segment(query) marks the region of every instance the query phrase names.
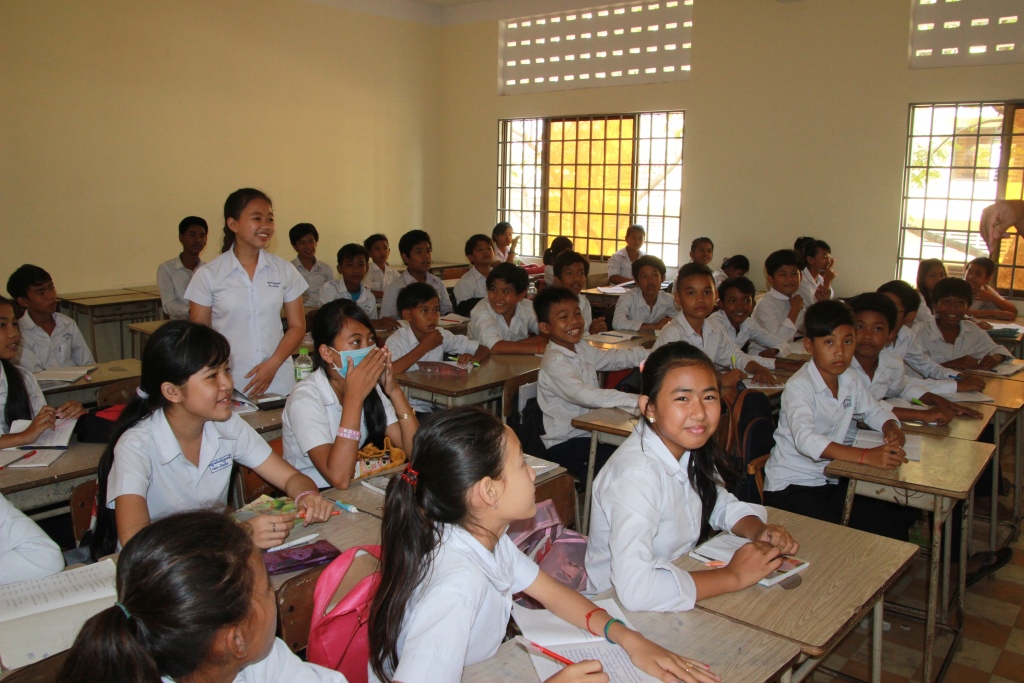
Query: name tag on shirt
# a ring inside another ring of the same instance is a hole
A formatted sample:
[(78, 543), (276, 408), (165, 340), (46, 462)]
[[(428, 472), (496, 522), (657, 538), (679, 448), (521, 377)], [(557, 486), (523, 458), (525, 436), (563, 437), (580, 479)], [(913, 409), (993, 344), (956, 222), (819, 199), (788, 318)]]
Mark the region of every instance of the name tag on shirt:
[(228, 454), (217, 459), (211, 462), (208, 468), (210, 472), (214, 473), (226, 468), (230, 468), (233, 462), (232, 455)]
[(843, 406), (844, 409), (852, 407), (852, 397), (848, 396), (844, 399)]
[(280, 282), (272, 282), (268, 281), (266, 286), (273, 288), (278, 288), (282, 285), (281, 284)]

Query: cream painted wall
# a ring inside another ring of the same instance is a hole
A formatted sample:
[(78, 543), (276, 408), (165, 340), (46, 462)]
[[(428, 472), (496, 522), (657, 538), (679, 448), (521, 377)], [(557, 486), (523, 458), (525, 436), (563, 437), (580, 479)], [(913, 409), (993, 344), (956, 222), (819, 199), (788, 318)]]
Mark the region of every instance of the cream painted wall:
[[(906, 63), (910, 3), (897, 0), (804, 0), (784, 3), (773, 0), (698, 1), (694, 6), (693, 75), (686, 83), (595, 89), (502, 97), (497, 96), (497, 22), (442, 27), (442, 220), (448, 230), (434, 247), (448, 253), (461, 249), (460, 238), (494, 224), (497, 124), (499, 118), (638, 111), (681, 108), (687, 112), (684, 152), (683, 263), (692, 237), (710, 234), (716, 243), (716, 259), (742, 252), (758, 265), (774, 249), (790, 246), (797, 235), (813, 234), (829, 241), (837, 261), (837, 292), (848, 296), (894, 277), (908, 110), (909, 103), (980, 98), (1019, 98), (1024, 96), (1024, 65), (910, 71)], [(755, 264), (753, 280), (762, 285), (761, 268)]]
[(267, 191), (275, 201), (278, 232), (271, 249), (289, 259), (295, 256), (286, 235), (288, 227), (303, 220), (317, 224), (321, 234), (320, 256), (331, 264), (337, 247), (381, 229), (396, 237), (408, 227), (437, 224), (440, 184), (435, 168), (439, 150), (439, 28), (293, 0), (3, 0), (0, 11), (0, 290), (9, 272), (25, 261), (41, 264), (54, 274), (59, 290), (83, 290), (154, 281), (157, 264), (177, 254), (176, 225), (186, 214), (201, 214), (212, 226), (206, 259), (219, 253), (223, 199), (238, 186), (254, 185)]

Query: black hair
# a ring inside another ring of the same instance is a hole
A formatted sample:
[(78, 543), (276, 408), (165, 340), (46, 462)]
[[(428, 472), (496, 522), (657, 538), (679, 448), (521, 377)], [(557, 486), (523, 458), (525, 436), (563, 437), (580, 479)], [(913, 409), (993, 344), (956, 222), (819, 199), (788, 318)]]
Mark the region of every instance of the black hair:
[(485, 242), (493, 248), (494, 246), (492, 239), (486, 235), (482, 234), (474, 234), (466, 241), (465, 245), (464, 252), (467, 257), (471, 255), (478, 243)]
[(756, 287), (750, 279), (744, 276), (738, 276), (733, 278), (729, 278), (723, 281), (718, 287), (718, 293), (719, 299), (724, 299), (728, 291), (732, 289), (737, 289), (743, 294), (753, 297), (756, 295)]
[(432, 246), (431, 236), (425, 231), (417, 229), (406, 232), (400, 239), (398, 245), (400, 254), (407, 256), (411, 255), (411, 251), (415, 246), (425, 242)]
[(816, 256), (818, 252), (822, 250), (831, 253), (831, 248), (825, 241), (818, 239), (811, 239), (803, 242), (803, 248), (802, 259), (805, 266), (808, 259)]
[(398, 294), (396, 306), (398, 311), (403, 311), (408, 310), (435, 299), (439, 299), (439, 294), (431, 285), (419, 282), (413, 282), (400, 290)]
[(836, 328), (843, 325), (855, 326), (853, 313), (847, 304), (839, 300), (825, 300), (814, 304), (807, 309), (804, 320), (805, 330), (805, 336), (810, 339), (824, 337), (833, 333)]
[(805, 266), (804, 259), (804, 246), (809, 242), (814, 241), (815, 238), (808, 236), (799, 236), (794, 242), (793, 250), (797, 256), (797, 264), (799, 268), (803, 268)]
[(942, 298), (953, 297), (965, 299), (969, 307), (973, 302), (973, 290), (969, 283), (960, 278), (950, 277), (946, 277), (937, 282), (932, 293), (933, 301), (937, 304)]
[(631, 232), (635, 231), (639, 232), (642, 236), (646, 238), (646, 231), (643, 225), (637, 224), (631, 224), (626, 228), (625, 236), (628, 237)]
[(496, 240), (498, 236), (504, 234), (508, 229), (512, 228), (511, 224), (506, 221), (501, 221), (496, 224), (492, 230), (492, 240)]
[(91, 683), (98, 681), (159, 683), (163, 675), (178, 681), (196, 671), (208, 656), (216, 635), (221, 629), (241, 624), (251, 617), (257, 576), (252, 567), (253, 541), (245, 527), (234, 522), (226, 512), (198, 510), (167, 515), (140, 530), (124, 547), (117, 562), (116, 583), (119, 605), (111, 605), (88, 620), (78, 634), (57, 679), (65, 683)]
[(995, 273), (996, 265), (994, 261), (987, 257), (979, 257), (972, 260), (968, 265), (968, 267), (976, 265), (984, 269), (987, 277), (991, 277)]
[[(374, 328), (366, 313), (353, 301), (346, 299), (336, 299), (322, 306), (315, 314), (311, 326), (314, 352), (310, 354), (313, 361), (314, 369), (321, 370), (329, 376), (334, 370), (331, 364), (324, 360), (319, 351), (321, 346), (333, 347), (336, 338), (342, 331), (347, 321), (351, 320), (362, 325), (370, 332), (371, 338), (375, 341)], [(383, 448), (383, 441), (387, 427), (385, 410), (379, 392), (375, 390), (369, 392), (363, 403), (363, 417), (368, 431), (367, 442), (372, 443), (379, 448)]]
[(224, 206), (224, 232), (221, 253), (227, 252), (235, 243), (236, 235), (227, 225), (228, 219), (239, 220), (243, 212), (250, 202), (257, 199), (262, 199), (272, 206), (274, 202), (263, 192), (254, 188), (241, 188), (231, 193), (226, 200)]
[(289, 230), (289, 239), (292, 246), (294, 247), (299, 240), (309, 235), (313, 235), (315, 241), (319, 242), (320, 239), (319, 234), (315, 226), (310, 223), (298, 223)]
[(883, 293), (877, 292), (866, 292), (856, 296), (848, 302), (854, 314), (864, 311), (879, 313), (885, 317), (888, 323), (890, 332), (895, 329), (898, 316), (899, 313), (895, 303), (887, 296)]
[(107, 495), (110, 471), (113, 465), (117, 443), (124, 433), (159, 409), (166, 409), (171, 404), (164, 396), (161, 388), (164, 383), (180, 386), (184, 385), (190, 377), (206, 368), (213, 368), (228, 362), (230, 355), (230, 344), (223, 335), (207, 326), (184, 320), (174, 320), (163, 325), (150, 337), (143, 349), (139, 392), (131, 398), (114, 427), (112, 434), (98, 465), (97, 520), (91, 551), (93, 558), (97, 559), (113, 552), (118, 540), (114, 510), (107, 507)]
[(545, 288), (533, 299), (533, 303), (535, 314), (539, 323), (550, 323), (550, 310), (553, 305), (560, 303), (572, 301), (578, 303), (579, 299), (576, 294), (567, 288), (559, 286), (550, 286)]
[(431, 571), (432, 559), (441, 540), (445, 525), (471, 526), (475, 524), (469, 506), (469, 490), (484, 477), (500, 480), (503, 475), (507, 448), (504, 427), (497, 417), (479, 408), (462, 407), (432, 413), (420, 426), (413, 439), (409, 467), (414, 468), (415, 476), (393, 476), (387, 488), (381, 530), (380, 580), (370, 606), (368, 631), (371, 667), (381, 680), (389, 681), (398, 661), (397, 644), (410, 599)]
[(633, 279), (636, 280), (640, 279), (640, 269), (645, 266), (649, 266), (661, 273), (661, 279), (665, 280), (665, 275), (668, 271), (665, 267), (665, 262), (656, 256), (647, 255), (642, 256), (632, 263)]
[(204, 231), (208, 232), (208, 225), (206, 220), (197, 216), (188, 216), (180, 221), (178, 228), (178, 232), (179, 236), (184, 234), (190, 227), (195, 226), (202, 227)]
[(584, 269), (584, 274), (588, 276), (590, 265), (589, 261), (583, 254), (570, 250), (561, 253), (555, 258), (552, 265), (555, 277), (560, 279), (562, 273), (565, 268), (575, 263), (579, 263), (583, 265)]
[(19, 298), (27, 297), (28, 290), (30, 287), (42, 285), (52, 281), (51, 275), (42, 268), (31, 264), (23, 264), (12, 273), (7, 282), (7, 289), (9, 294), (15, 301)]
[(486, 280), (486, 285), (489, 290), (495, 281), (501, 280), (513, 286), (518, 295), (527, 291), (529, 285), (529, 277), (525, 270), (512, 263), (501, 263), (490, 270)]
[(921, 295), (908, 283), (902, 280), (892, 280), (880, 286), (877, 291), (884, 294), (894, 294), (900, 301), (904, 314), (916, 313), (922, 301)]
[(710, 278), (714, 284), (713, 272), (705, 265), (693, 262), (689, 262), (678, 269), (675, 288), (678, 290), (685, 279), (695, 276), (705, 276)]
[(934, 293), (929, 291), (925, 284), (926, 279), (929, 273), (936, 268), (941, 268), (945, 277), (946, 271), (944, 263), (939, 259), (925, 259), (919, 262), (916, 281), (917, 288), (925, 303), (929, 310), (934, 310)]
[(699, 237), (692, 240), (690, 250), (691, 252), (695, 250), (698, 245), (702, 243), (707, 243), (711, 245), (712, 249), (714, 249), (714, 244), (711, 238), (707, 237)]
[[(4, 422), (9, 426), (16, 420), (20, 419), (31, 420), (35, 417), (32, 413), (31, 399), (28, 390), (22, 371), (10, 360), (0, 358), (0, 362), (7, 379), (7, 393), (6, 402), (3, 407)], [(9, 306), (12, 310), (12, 324), (19, 324), (16, 319), (17, 311), (13, 302), (0, 295), (0, 307)]]
[(783, 267), (790, 266), (801, 268), (802, 266), (796, 251), (787, 249), (783, 249), (771, 253), (765, 260), (765, 270), (769, 276), (774, 277), (777, 271)]
[(567, 237), (563, 236), (559, 236), (554, 238), (549, 248), (545, 250), (542, 259), (544, 265), (553, 265), (555, 258), (562, 253), (566, 251), (572, 251), (574, 248), (573, 242)]
[(721, 266), (723, 270), (727, 268), (738, 269), (748, 273), (750, 269), (750, 263), (748, 258), (745, 255), (739, 254), (724, 259)]
[(389, 243), (387, 236), (381, 233), (375, 233), (366, 238), (363, 242), (363, 245), (369, 252), (376, 243), (380, 241), (384, 241)]
[(369, 249), (364, 246), (357, 243), (350, 243), (341, 247), (337, 253), (337, 265), (341, 266), (344, 259), (352, 259), (358, 256), (363, 256), (368, 266), (371, 260)]

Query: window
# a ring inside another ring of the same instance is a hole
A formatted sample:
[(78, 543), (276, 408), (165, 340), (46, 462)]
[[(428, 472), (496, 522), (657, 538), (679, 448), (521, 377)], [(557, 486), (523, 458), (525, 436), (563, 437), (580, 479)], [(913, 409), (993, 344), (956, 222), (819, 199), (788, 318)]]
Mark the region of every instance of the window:
[(1021, 2), (1001, 0), (914, 0), (910, 33), (910, 68), (928, 68), (1016, 63), (1024, 62), (1024, 19), (1021, 15)]
[(519, 250), (522, 255), (541, 256), (555, 236), (565, 235), (573, 240), (575, 250), (595, 260), (606, 260), (623, 245), (625, 229), (634, 222), (645, 226), (647, 232), (645, 252), (662, 258), (668, 267), (677, 267), (680, 228), (684, 113), (680, 111), (614, 115), (501, 120), (499, 124), (497, 219), (510, 222), (520, 239)]
[[(915, 283), (918, 264), (922, 259), (937, 258), (944, 262), (950, 275), (961, 277), (969, 260), (990, 254), (979, 232), (980, 216), (983, 209), (997, 199), (1022, 199), (1024, 182), (1024, 102), (978, 102), (911, 105), (910, 112), (897, 277)], [(1002, 240), (999, 254), (992, 257), (1000, 264), (995, 285), (1004, 295), (1024, 296), (1024, 238)]]

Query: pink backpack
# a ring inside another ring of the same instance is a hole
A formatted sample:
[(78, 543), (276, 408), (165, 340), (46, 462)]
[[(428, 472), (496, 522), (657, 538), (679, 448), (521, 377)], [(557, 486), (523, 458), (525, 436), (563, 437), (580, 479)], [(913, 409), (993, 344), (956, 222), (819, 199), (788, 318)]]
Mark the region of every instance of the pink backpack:
[[(307, 650), (307, 661), (341, 672), (350, 683), (367, 683), (369, 654), (368, 629), (368, 615), (371, 602), (379, 581), (378, 567), (381, 551), (380, 545), (363, 545), (350, 548), (330, 563), (318, 578), (314, 593), (314, 606)], [(327, 608), (335, 595), (341, 595), (340, 601), (327, 613)]]
[[(546, 500), (537, 504), (537, 511), (534, 518), (516, 522), (510, 525), (506, 533), (520, 550), (538, 564), (543, 571), (560, 583), (578, 592), (586, 588), (587, 576), (584, 564), (587, 545), (587, 537), (564, 527), (553, 501)], [(522, 594), (518, 600), (523, 606), (536, 607), (540, 605)]]

